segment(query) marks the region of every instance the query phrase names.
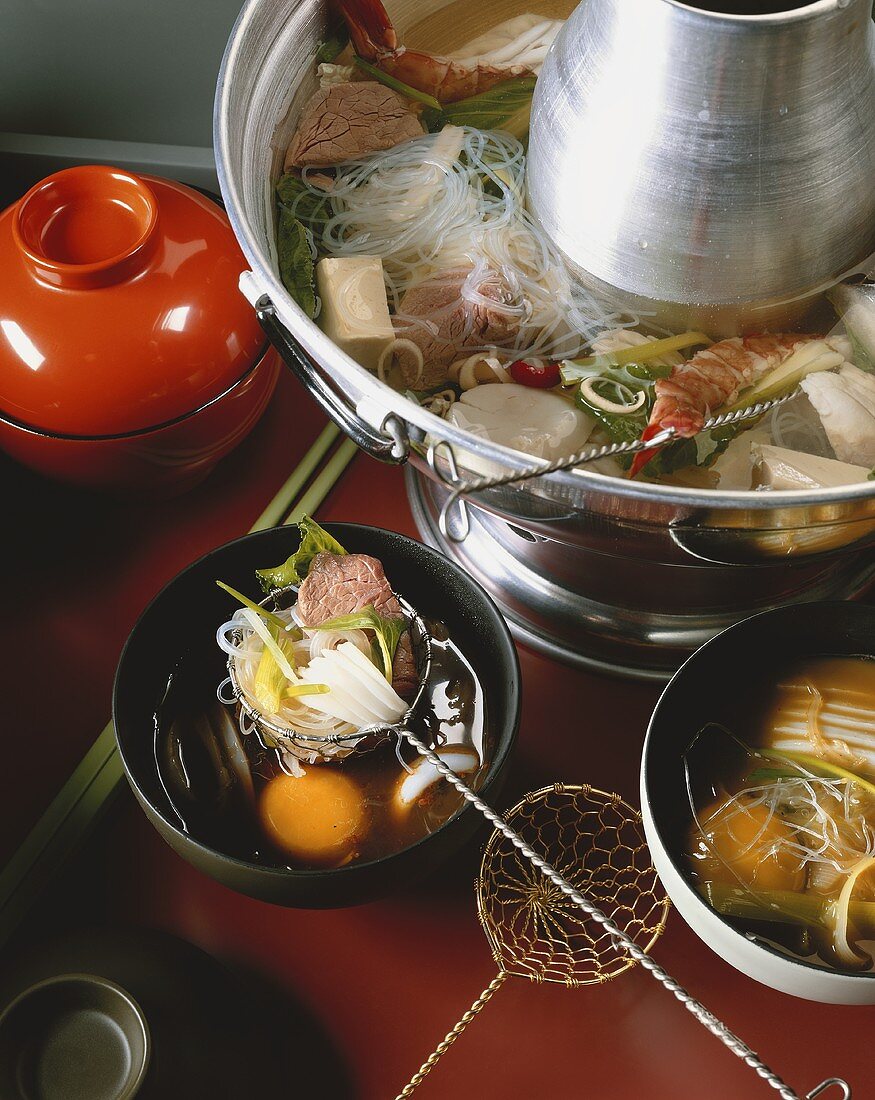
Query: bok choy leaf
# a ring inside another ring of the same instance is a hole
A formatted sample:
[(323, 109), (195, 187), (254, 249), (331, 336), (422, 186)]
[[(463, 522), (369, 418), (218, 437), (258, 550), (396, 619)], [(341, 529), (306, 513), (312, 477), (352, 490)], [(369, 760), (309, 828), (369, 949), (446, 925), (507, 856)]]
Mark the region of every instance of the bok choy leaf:
[(467, 126), (484, 130), (501, 130), (524, 142), (529, 130), (532, 99), (536, 80), (535, 76), (523, 76), (498, 83), (490, 90), (471, 97), (441, 106), (438, 110), (427, 110), (423, 112), (423, 120), (430, 132), (440, 131), (445, 125)]
[(299, 176), (293, 172), (286, 172), (276, 184), (276, 195), (278, 207), (296, 219), (318, 239), (324, 230), (326, 223), (333, 213), (328, 192), (316, 194), (304, 184)]
[(276, 193), (278, 216), (277, 239), (278, 263), (282, 282), (293, 298), (306, 314), (313, 319), (316, 314), (315, 263), (314, 259), (315, 241), (319, 239), (332, 212), (328, 195), (317, 195), (307, 188), (296, 174), (288, 172), (277, 182)]
[(286, 289), (305, 314), (312, 319), (316, 316), (315, 268), (310, 235), (304, 225), (280, 205), (277, 234), (277, 252), (280, 277)]
[(285, 562), (276, 567), (256, 571), (256, 575), (263, 589), (268, 592), (291, 585), (299, 586), (305, 577), (312, 561), (319, 553), (325, 552), (337, 555), (346, 555), (345, 549), (313, 519), (305, 515), (298, 524), (301, 540), (299, 547)]

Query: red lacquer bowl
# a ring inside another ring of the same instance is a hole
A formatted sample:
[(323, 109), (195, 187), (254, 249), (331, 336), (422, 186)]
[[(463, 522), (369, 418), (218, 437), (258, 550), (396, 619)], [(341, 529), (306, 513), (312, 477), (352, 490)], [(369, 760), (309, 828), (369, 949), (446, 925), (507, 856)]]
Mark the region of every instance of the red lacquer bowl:
[(266, 348), (260, 325), (238, 288), (239, 275), (246, 265), (224, 213), (215, 203), (182, 184), (101, 166), (83, 166), (50, 175), (0, 215), (0, 447), (20, 462), (51, 476), (93, 488), (181, 491), (198, 482), (247, 435), (267, 406), (279, 373), (279, 358)]

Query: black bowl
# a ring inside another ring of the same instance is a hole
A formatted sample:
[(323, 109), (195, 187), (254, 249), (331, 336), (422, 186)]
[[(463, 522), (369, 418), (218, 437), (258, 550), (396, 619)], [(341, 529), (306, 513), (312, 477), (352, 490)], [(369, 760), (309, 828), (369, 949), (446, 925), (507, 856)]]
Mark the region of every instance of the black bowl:
[(699, 730), (711, 720), (737, 730), (744, 716), (747, 697), (769, 676), (769, 671), (797, 659), (821, 656), (850, 656), (875, 657), (875, 607), (851, 602), (826, 602), (789, 605), (751, 617), (723, 631), (690, 657), (667, 685), (652, 715), (643, 751), (641, 774), (641, 800), (644, 825), (655, 866), (674, 905), (694, 931), (725, 960), (755, 979), (794, 995), (838, 1003), (872, 1003), (875, 999), (875, 974), (853, 974), (812, 965), (749, 938), (709, 908), (690, 882), (683, 853), (692, 821), (683, 762), (684, 753)]
[[(482, 826), (482, 819), (468, 804), (435, 832), (399, 852), (374, 861), (325, 870), (295, 870), (265, 866), (226, 855), (183, 832), (162, 785), (154, 758), (154, 716), (176, 665), (186, 651), (215, 646), (215, 630), (228, 615), (228, 596), (216, 586), (217, 578), (248, 594), (253, 590), (255, 568), (284, 560), (300, 543), (296, 527), (283, 527), (247, 536), (212, 551), (186, 569), (159, 593), (138, 620), (123, 650), (114, 686), (113, 715), (119, 750), (130, 785), (150, 821), (177, 852), (202, 871), (231, 888), (264, 901), (293, 906), (321, 908), (357, 904), (381, 897), (428, 873), (470, 841)], [(499, 797), (518, 727), (520, 707), (520, 671), (514, 644), (499, 612), (482, 587), (440, 554), (403, 535), (372, 527), (348, 524), (326, 524), (326, 528), (348, 551), (372, 554), (382, 562), (392, 585), (424, 615), (443, 621), (480, 676), (488, 702), (487, 715), (493, 753), (481, 792), (487, 800)], [(186, 637), (180, 635), (179, 622), (187, 621)]]

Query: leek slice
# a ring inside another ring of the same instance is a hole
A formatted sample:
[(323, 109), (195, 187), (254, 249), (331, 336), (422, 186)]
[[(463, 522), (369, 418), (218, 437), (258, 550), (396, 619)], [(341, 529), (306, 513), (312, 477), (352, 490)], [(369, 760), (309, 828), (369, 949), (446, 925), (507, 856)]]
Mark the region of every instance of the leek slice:
[(321, 630), (350, 630), (357, 629), (373, 631), (379, 651), (386, 680), (391, 683), (394, 657), (401, 636), (406, 628), (406, 623), (403, 617), (384, 617), (375, 611), (372, 605), (367, 605), (359, 611), (348, 615), (336, 617), (310, 629)]
[(355, 64), (377, 81), (410, 99), (421, 103), (434, 110), (441, 111), (441, 105), (436, 98), (406, 84), (356, 55), (353, 59)]
[(845, 361), (842, 354), (831, 349), (824, 341), (816, 340), (803, 345), (789, 357), (785, 362), (769, 372), (752, 387), (747, 390), (734, 404), (721, 411), (723, 413), (736, 411), (764, 401), (768, 401), (791, 393), (807, 375), (821, 371), (835, 369)]
[[(720, 915), (739, 919), (799, 925), (822, 929), (830, 929), (830, 910), (835, 903), (830, 898), (811, 894), (788, 891), (758, 891), (754, 893), (729, 884), (714, 882), (700, 889), (703, 899)], [(849, 900), (849, 918), (860, 933), (868, 937), (875, 936), (875, 902)]]
[(875, 784), (850, 770), (816, 756), (791, 750), (777, 750), (762, 748), (756, 748), (753, 752), (768, 759), (779, 762), (789, 761), (809, 770), (833, 778), (849, 780), (860, 786), (871, 795), (875, 797)]
[(645, 361), (649, 359), (698, 345), (709, 345), (713, 342), (704, 333), (689, 331), (681, 334), (613, 351), (604, 355), (590, 357), (580, 360), (569, 361), (580, 367), (587, 367), (597, 365), (599, 361), (618, 366)]
[(251, 600), (235, 589), (221, 581), (217, 580), (216, 582), (219, 587), (227, 592), (245, 607), (281, 630), (286, 631), (290, 625), (277, 615)]

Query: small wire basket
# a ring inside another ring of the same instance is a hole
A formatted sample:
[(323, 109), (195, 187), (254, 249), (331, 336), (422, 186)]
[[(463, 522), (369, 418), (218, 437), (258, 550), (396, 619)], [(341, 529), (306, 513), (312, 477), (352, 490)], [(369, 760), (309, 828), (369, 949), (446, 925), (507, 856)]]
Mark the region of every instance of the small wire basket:
[[(330, 735), (318, 735), (279, 724), (264, 716), (241, 686), (237, 674), (235, 657), (229, 656), (227, 661), (228, 679), (220, 689), (219, 697), (223, 703), (239, 706), (243, 732), (255, 731), (266, 747), (279, 749), (283, 754), (303, 763), (314, 764), (340, 760), (355, 752), (362, 753), (375, 749), (393, 734), (395, 726), (378, 725)], [(422, 617), (410, 603), (395, 593), (406, 622), (417, 669), (417, 689), (407, 710), (396, 724), (406, 725), (427, 697), (432, 663), (432, 642), (430, 633)], [(297, 597), (297, 588), (290, 586), (271, 592), (259, 605), (271, 611), (285, 610)], [(231, 634), (232, 644), (239, 645), (242, 640), (242, 630)], [(226, 686), (230, 688), (231, 699), (223, 693)]]

